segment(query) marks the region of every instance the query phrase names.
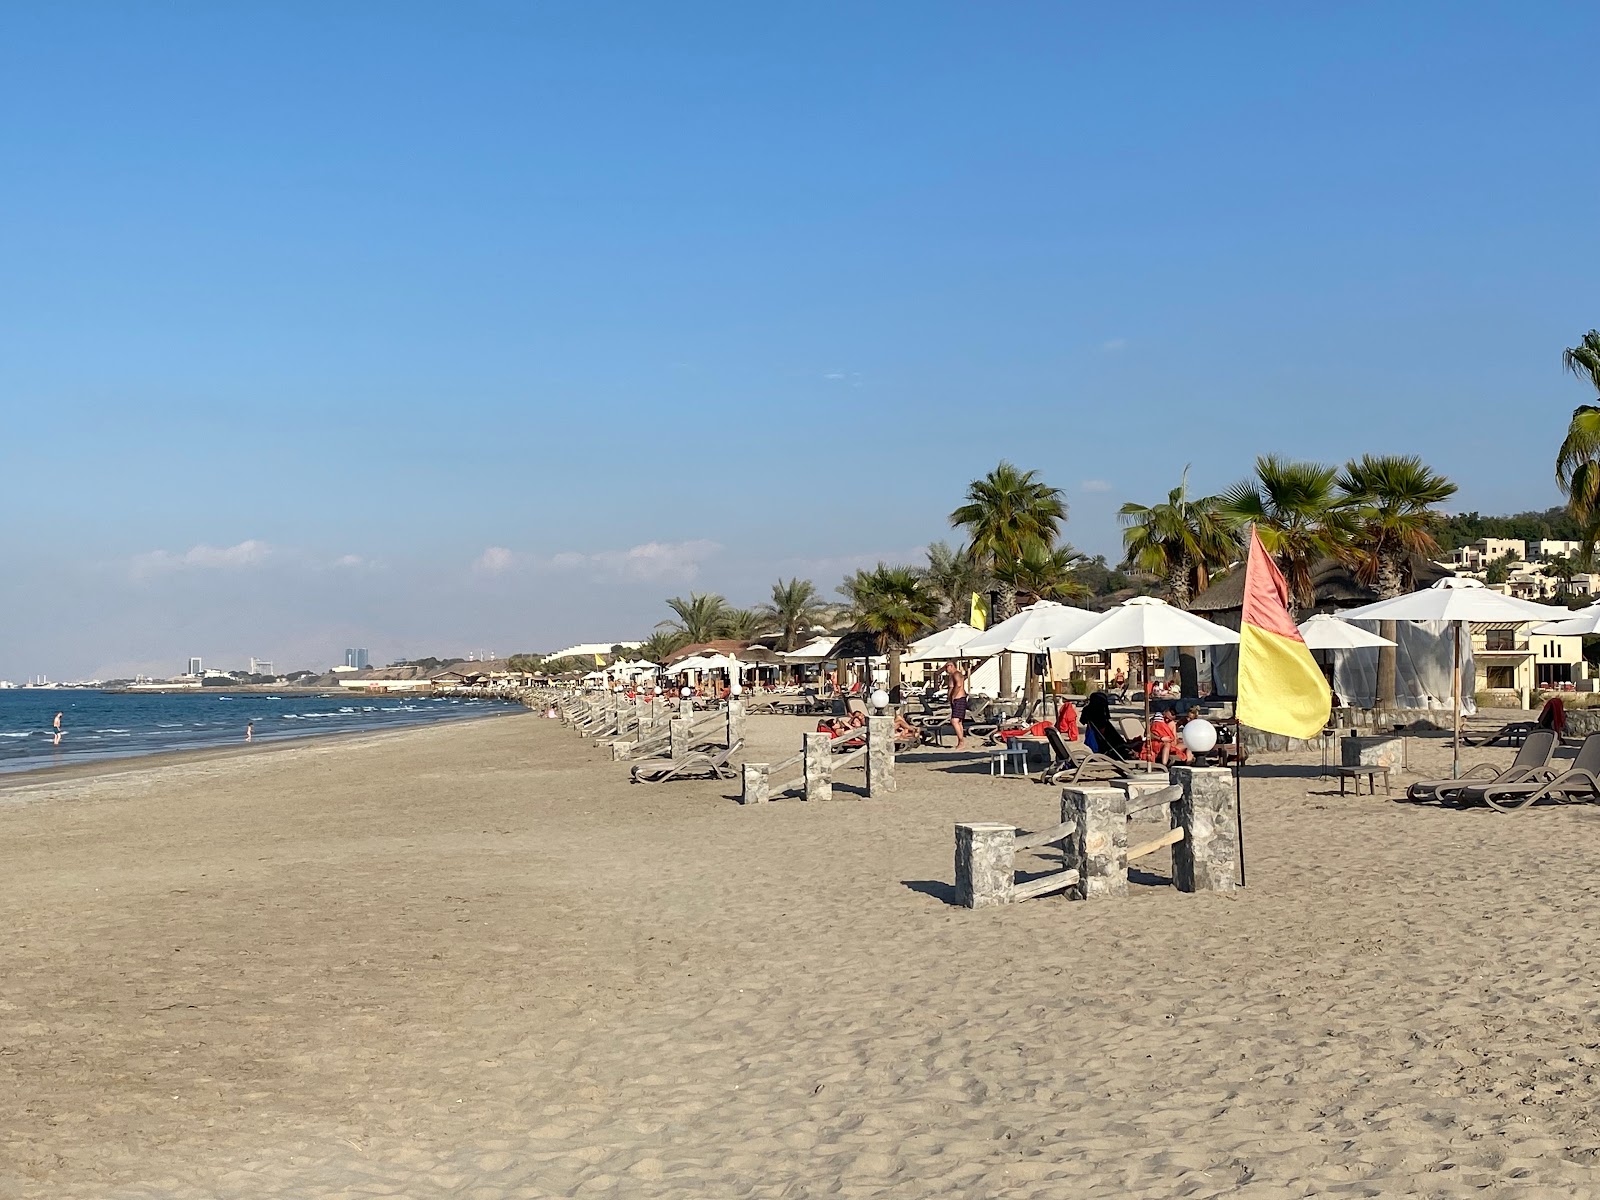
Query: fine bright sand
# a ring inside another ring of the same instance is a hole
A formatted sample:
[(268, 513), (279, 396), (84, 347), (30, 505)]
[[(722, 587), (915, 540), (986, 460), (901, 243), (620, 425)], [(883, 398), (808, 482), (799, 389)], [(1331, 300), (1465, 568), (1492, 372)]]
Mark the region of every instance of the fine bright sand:
[[(523, 716), (10, 785), (0, 793), (0, 1197), (258, 1198), (263, 1197), (1172, 1197), (1600, 1195), (1600, 1130), (1596, 1126), (1599, 808), (1557, 806), (1509, 816), (1341, 797), (1304, 757), (1268, 756), (1245, 779), (1249, 888), (1232, 896), (1184, 896), (1163, 885), (1168, 852), (1157, 853), (1126, 900), (1085, 904), (1054, 897), (977, 913), (950, 906), (954, 821), (997, 818), (1035, 829), (1058, 820), (1058, 788), (998, 778), (947, 751), (910, 754), (893, 798), (737, 807), (734, 783), (688, 782), (647, 789), (559, 723)], [(753, 717), (749, 758), (777, 760), (798, 749), (802, 720)], [(1433, 775), (1448, 759), (1443, 741), (1413, 741), (1413, 761)]]

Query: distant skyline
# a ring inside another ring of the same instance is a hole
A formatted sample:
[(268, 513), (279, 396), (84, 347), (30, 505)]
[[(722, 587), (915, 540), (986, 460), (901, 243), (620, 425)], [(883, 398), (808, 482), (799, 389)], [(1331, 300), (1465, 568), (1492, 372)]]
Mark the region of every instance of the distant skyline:
[(1595, 105), (1580, 47), (1600, 23), (1592, 6), (1068, 6), (468, 3), (12, 6), (0, 14), (0, 155), (9, 166), (0, 197), (0, 459), (9, 513), (0, 535), (0, 679), (171, 674), (192, 654), (212, 665), (330, 666), (359, 645), (377, 662), (491, 646), (505, 653), (649, 634), (669, 595), (714, 590), (749, 606), (780, 576), (810, 577), (829, 594), (848, 569), (920, 557), (974, 477), (1007, 457), (1066, 491), (1072, 544), (1117, 560), (1119, 504), (1160, 499), (1188, 465), (1194, 491), (1227, 487), (1264, 451), (1334, 462), (1362, 452), (1416, 453), (1461, 486), (1452, 510), (1505, 513), (1557, 504), (1552, 459), (1573, 406), (1592, 399), (1558, 360), (1600, 316), (1584, 262), (1599, 169), (1580, 151)]

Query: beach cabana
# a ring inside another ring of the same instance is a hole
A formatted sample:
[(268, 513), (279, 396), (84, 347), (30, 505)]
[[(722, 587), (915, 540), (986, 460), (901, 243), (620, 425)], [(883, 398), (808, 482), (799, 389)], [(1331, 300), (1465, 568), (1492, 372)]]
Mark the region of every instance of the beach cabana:
[(967, 657), (962, 646), (983, 632), (966, 623), (958, 623), (948, 628), (935, 632), (913, 642), (902, 657), (902, 661), (913, 662), (942, 661)]

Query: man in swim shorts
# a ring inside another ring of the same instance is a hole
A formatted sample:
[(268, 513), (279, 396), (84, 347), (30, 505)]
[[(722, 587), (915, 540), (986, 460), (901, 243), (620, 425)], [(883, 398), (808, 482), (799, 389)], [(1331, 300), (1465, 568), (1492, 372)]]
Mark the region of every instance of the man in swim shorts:
[(967, 679), (959, 664), (952, 660), (947, 662), (943, 670), (949, 699), (951, 704), (951, 724), (957, 738), (956, 749), (964, 749), (964, 723), (967, 715), (968, 701)]

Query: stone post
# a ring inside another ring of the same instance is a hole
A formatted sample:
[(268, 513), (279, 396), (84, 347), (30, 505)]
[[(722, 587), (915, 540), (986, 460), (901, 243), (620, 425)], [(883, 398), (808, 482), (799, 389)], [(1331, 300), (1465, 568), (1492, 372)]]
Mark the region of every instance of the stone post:
[(689, 751), (690, 731), (690, 722), (682, 718), (673, 718), (669, 723), (669, 752), (671, 759), (676, 760), (686, 757)]
[(692, 719), (695, 713), (694, 698), (680, 698), (678, 706), (678, 713), (681, 718), (688, 719)]
[(1236, 887), (1238, 864), (1237, 813), (1232, 772), (1226, 768), (1211, 768), (1177, 765), (1170, 768), (1173, 782), (1182, 786), (1184, 794), (1172, 804), (1172, 826), (1183, 828), (1184, 838), (1172, 847), (1173, 882), (1181, 892), (1230, 892)]
[(1061, 821), (1076, 821), (1077, 828), (1064, 842), (1064, 867), (1079, 871), (1079, 882), (1068, 891), (1076, 899), (1093, 899), (1127, 895), (1127, 796), (1123, 791), (1110, 787), (1068, 787), (1062, 791)]
[(650, 704), (652, 723), (659, 724), (666, 714), (666, 703), (662, 694), (658, 691), (652, 698)]
[(894, 766), (894, 729), (893, 718), (888, 716), (868, 716), (867, 721), (867, 794), (869, 798), (896, 790)]
[(731, 748), (743, 742), (745, 737), (745, 710), (741, 697), (734, 696), (729, 699), (726, 712), (727, 720), (727, 746)]
[(1015, 874), (1015, 827), (1009, 823), (989, 822), (955, 824), (955, 871), (956, 903), (970, 909), (1010, 904), (1013, 898)]
[(803, 735), (804, 789), (804, 799), (810, 801), (831, 799), (833, 767), (831, 746), (833, 740), (827, 733), (809, 732)]
[(741, 804), (748, 805), (765, 803), (770, 800), (770, 780), (768, 764), (745, 763), (742, 768), (743, 782)]

